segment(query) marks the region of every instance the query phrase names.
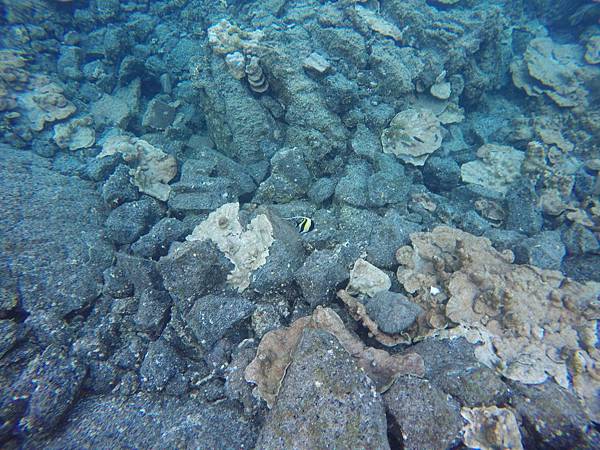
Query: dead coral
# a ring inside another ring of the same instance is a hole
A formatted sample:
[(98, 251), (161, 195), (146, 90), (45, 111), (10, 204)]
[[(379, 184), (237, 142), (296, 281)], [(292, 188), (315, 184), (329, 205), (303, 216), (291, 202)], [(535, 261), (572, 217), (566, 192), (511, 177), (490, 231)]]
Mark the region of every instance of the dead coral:
[(382, 133), (381, 140), (384, 152), (393, 154), (403, 161), (418, 166), (422, 166), (430, 154), (434, 152), (441, 147), (443, 134), (443, 129), (439, 120), (434, 113), (427, 109), (416, 109), (410, 108), (397, 114), (391, 121), (388, 127)]
[(26, 60), (23, 54), (17, 51), (5, 49), (0, 51), (0, 112), (14, 109), (17, 103), (15, 97), (17, 91), (23, 90), (29, 78), (29, 73), (25, 70)]
[(377, 292), (382, 291), (387, 291), (391, 286), (391, 281), (385, 272), (361, 258), (359, 258), (355, 263), (350, 273), (350, 281), (347, 290), (352, 294), (358, 294), (372, 296)]
[(167, 184), (177, 175), (177, 162), (174, 157), (153, 146), (146, 141), (142, 139), (121, 135), (108, 138), (105, 142), (102, 151), (97, 157), (100, 158), (118, 153), (120, 153), (125, 161), (134, 163), (136, 165), (130, 171), (133, 182), (139, 189), (139, 190), (160, 200), (166, 201), (170, 195), (171, 187)]
[(585, 112), (590, 95), (585, 84), (595, 77), (594, 67), (584, 62), (584, 49), (580, 46), (575, 44), (563, 45), (558, 44), (546, 37), (534, 39), (530, 42), (522, 60), (516, 60), (511, 65), (512, 76), (515, 86), (524, 90), (530, 96), (536, 96), (545, 95), (554, 101), (558, 106), (574, 108), (578, 111)]
[(229, 203), (222, 206), (210, 214), (206, 220), (197, 226), (190, 235), (185, 238), (189, 241), (197, 241), (210, 240), (214, 242), (225, 255), (235, 266), (234, 270), (228, 275), (228, 282), (240, 292), (244, 291), (250, 284), (251, 273), (266, 263), (270, 247), (274, 241), (273, 234), (273, 228), (267, 216), (259, 213), (248, 225), (245, 231), (239, 221), (239, 203)]
[[(600, 316), (600, 284), (591, 282), (583, 284), (568, 279), (558, 272), (540, 269), (532, 266), (514, 264), (511, 251), (499, 252), (492, 247), (490, 241), (449, 227), (438, 227), (429, 233), (415, 233), (411, 235), (412, 245), (399, 249), (398, 279), (406, 290), (414, 294), (413, 300), (426, 310), (438, 315), (444, 305), (446, 318), (466, 329), (477, 330), (480, 340), (488, 343), (477, 354), (482, 363), (492, 364), (507, 378), (531, 384), (541, 383), (550, 377), (563, 387), (571, 389), (579, 396), (592, 418), (600, 417), (600, 378), (598, 372), (600, 353), (596, 347), (598, 340), (598, 320)], [(443, 304), (431, 294), (433, 288), (444, 293), (448, 300)], [(574, 379), (587, 381), (575, 383)]]
[(509, 185), (519, 177), (523, 160), (525, 156), (522, 152), (508, 146), (493, 144), (485, 144), (477, 150), (478, 159), (466, 163), (461, 166), (461, 177), (464, 182), (483, 186), (503, 194), (507, 192)]
[(95, 142), (95, 129), (91, 126), (93, 121), (90, 116), (80, 118), (71, 120), (69, 122), (62, 124), (56, 124), (54, 127), (54, 134), (53, 138), (55, 142), (60, 148), (65, 149), (67, 148), (72, 151), (92, 147)]
[(256, 46), (263, 35), (262, 31), (258, 30), (250, 32), (245, 31), (225, 19), (221, 19), (218, 23), (208, 28), (208, 41), (213, 51), (217, 54), (224, 55), (243, 49), (250, 49)]
[(463, 428), (464, 438), (464, 443), (471, 448), (477, 448), (483, 450), (505, 449), (510, 450), (522, 450), (521, 436), (515, 415), (510, 409), (492, 406), (488, 407), (462, 408), (460, 413), (469, 423)]
[(76, 106), (63, 96), (63, 89), (56, 83), (52, 81), (46, 76), (35, 76), (30, 79), (27, 91), (18, 96), (18, 104), (24, 109), (30, 128), (34, 131), (42, 131), (46, 123), (49, 123), (64, 119), (72, 115), (76, 110)]
[(245, 371), (246, 380), (257, 385), (256, 390), (257, 394), (266, 401), (270, 408), (274, 404), (284, 379), (287, 368), (293, 360), (295, 350), (303, 330), (308, 327), (325, 331), (335, 336), (343, 347), (355, 360), (358, 366), (363, 369), (376, 385), (379, 392), (387, 390), (398, 376), (405, 374), (424, 376), (424, 361), (418, 354), (391, 355), (384, 351), (366, 346), (346, 329), (341, 319), (333, 310), (318, 306), (312, 315), (298, 319), (288, 327), (271, 331), (264, 336), (259, 345), (255, 359), (248, 365)]

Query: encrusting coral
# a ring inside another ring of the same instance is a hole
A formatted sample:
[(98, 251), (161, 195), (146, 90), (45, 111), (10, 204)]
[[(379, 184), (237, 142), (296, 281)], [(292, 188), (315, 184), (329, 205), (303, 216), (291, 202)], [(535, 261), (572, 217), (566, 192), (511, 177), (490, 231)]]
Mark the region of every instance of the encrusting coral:
[(454, 329), (452, 335), (463, 335), (470, 340), (485, 343), (475, 352), (480, 362), (493, 366), (507, 378), (530, 384), (539, 384), (552, 377), (559, 385), (574, 391), (579, 397), (592, 418), (600, 419), (600, 352), (598, 348), (598, 320), (600, 316), (600, 284), (591, 282), (583, 284), (566, 278), (558, 271), (544, 270), (533, 266), (513, 264), (513, 254), (509, 251), (499, 252), (493, 248), (490, 241), (450, 227), (441, 226), (428, 233), (415, 233), (411, 235), (412, 245), (399, 248), (397, 255), (399, 264), (398, 280), (420, 306), (427, 311), (430, 328), (444, 328), (452, 322), (461, 325)]
[(75, 105), (68, 100), (63, 94), (63, 89), (56, 83), (51, 81), (48, 77), (41, 75), (31, 77), (27, 91), (18, 96), (18, 102), (25, 112), (30, 128), (34, 131), (42, 131), (46, 123), (49, 123), (64, 119), (72, 115), (76, 110)]
[(530, 96), (536, 96), (545, 95), (554, 101), (559, 107), (570, 107), (583, 112), (588, 105), (588, 101), (590, 97), (586, 84), (597, 75), (598, 68), (586, 63), (584, 59), (584, 50), (581, 46), (574, 44), (558, 44), (548, 37), (535, 38), (530, 42), (524, 55), (523, 59), (514, 61), (511, 65), (512, 76), (515, 86), (524, 90)]
[(464, 436), (463, 440), (465, 444), (471, 448), (477, 448), (483, 450), (505, 449), (510, 450), (522, 450), (523, 446), (521, 440), (521, 436), (515, 415), (513, 411), (507, 408), (501, 408), (494, 406), (489, 407), (461, 408), (461, 414), (468, 423), (463, 429)]
[(427, 109), (416, 109), (410, 108), (397, 114), (391, 121), (388, 128), (384, 129), (381, 138), (384, 153), (391, 153), (403, 161), (418, 166), (423, 166), (429, 155), (441, 147), (443, 129), (439, 120), (434, 113)]
[(385, 351), (366, 346), (360, 339), (352, 334), (346, 329), (342, 320), (332, 309), (319, 306), (313, 312), (311, 316), (302, 317), (293, 322), (289, 327), (274, 330), (265, 334), (258, 347), (256, 358), (245, 368), (245, 379), (257, 385), (256, 393), (267, 402), (270, 408), (274, 404), (284, 379), (287, 368), (292, 362), (295, 349), (305, 328), (312, 328), (325, 331), (336, 337), (342, 346), (354, 359), (358, 367), (364, 370), (375, 384), (379, 392), (384, 392), (390, 387), (398, 376), (408, 374), (419, 376), (424, 376), (424, 362), (420, 355), (413, 353), (401, 355), (391, 355)]
[(71, 120), (69, 122), (62, 124), (56, 124), (54, 127), (54, 134), (53, 138), (55, 142), (60, 148), (65, 149), (67, 148), (72, 151), (90, 147), (94, 145), (95, 141), (95, 131), (92, 126), (92, 119), (89, 115), (85, 117)]
[(259, 214), (251, 220), (245, 231), (239, 220), (239, 203), (228, 203), (212, 212), (205, 221), (196, 226), (192, 233), (185, 239), (189, 241), (199, 241), (212, 240), (225, 255), (235, 266), (233, 270), (228, 276), (228, 282), (240, 292), (244, 291), (250, 284), (251, 273), (266, 263), (270, 247), (274, 241), (273, 234), (273, 227), (265, 214)]
[(139, 190), (160, 200), (166, 201), (170, 195), (171, 187), (167, 184), (174, 178), (177, 173), (177, 160), (172, 156), (155, 147), (146, 141), (141, 139), (122, 135), (110, 137), (104, 142), (102, 152), (96, 157), (100, 158), (115, 154), (120, 153), (125, 161), (132, 163), (136, 165), (129, 171), (132, 178), (133, 184), (137, 186)]
[(520, 176), (521, 168), (522, 163), (525, 157), (524, 153), (508, 146), (493, 144), (486, 144), (477, 149), (477, 155), (479, 159), (465, 163), (461, 167), (461, 179), (467, 183), (480, 185), (486, 187), (503, 194), (507, 192), (509, 185)]
[(12, 109), (16, 106), (15, 92), (23, 89), (29, 78), (29, 73), (25, 70), (26, 60), (22, 54), (16, 51), (4, 49), (0, 51), (0, 111), (4, 111)]

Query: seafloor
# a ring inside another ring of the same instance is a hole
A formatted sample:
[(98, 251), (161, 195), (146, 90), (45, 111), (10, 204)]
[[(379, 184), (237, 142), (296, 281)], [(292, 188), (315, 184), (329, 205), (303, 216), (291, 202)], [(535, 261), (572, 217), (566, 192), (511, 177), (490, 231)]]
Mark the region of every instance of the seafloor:
[(0, 446), (4, 449), (215, 449), (219, 448), (300, 449), (600, 449), (600, 0), (4, 0), (0, 2), (0, 243)]

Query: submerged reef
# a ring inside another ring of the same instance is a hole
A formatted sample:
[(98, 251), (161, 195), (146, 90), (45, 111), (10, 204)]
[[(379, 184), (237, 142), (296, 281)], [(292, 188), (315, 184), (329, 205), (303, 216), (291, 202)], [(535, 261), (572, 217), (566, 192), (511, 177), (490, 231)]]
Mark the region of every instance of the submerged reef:
[(0, 195), (5, 203), (0, 224), (0, 382), (0, 448), (281, 448), (526, 449), (600, 449), (600, 21), (598, 0), (157, 0), (4, 1), (0, 2)]

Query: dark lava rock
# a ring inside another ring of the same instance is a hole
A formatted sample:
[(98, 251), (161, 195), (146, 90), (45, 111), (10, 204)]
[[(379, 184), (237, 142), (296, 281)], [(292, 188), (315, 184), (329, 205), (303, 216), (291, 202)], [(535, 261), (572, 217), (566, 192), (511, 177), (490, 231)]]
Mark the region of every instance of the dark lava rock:
[(497, 250), (502, 251), (508, 249), (512, 251), (515, 247), (519, 243), (526, 238), (526, 236), (516, 231), (512, 230), (505, 230), (497, 228), (489, 228), (483, 235), (490, 240), (492, 244)]
[(590, 418), (585, 414), (577, 397), (553, 382), (550, 381), (539, 385), (525, 385), (518, 383), (511, 383), (513, 397), (510, 403), (522, 420), (522, 440), (525, 448), (541, 448), (551, 450), (568, 449), (595, 449), (600, 448), (600, 434), (592, 428)]
[(456, 400), (448, 398), (447, 394), (425, 379), (421, 379), (410, 376), (400, 376), (392, 387), (382, 396), (388, 413), (388, 424), (395, 439), (403, 444), (402, 448), (408, 450), (439, 449), (449, 448), (458, 438), (463, 426), (463, 422), (460, 412), (460, 406)]
[(363, 124), (359, 122), (355, 133), (351, 141), (352, 150), (358, 155), (370, 160), (374, 159), (376, 155), (382, 151), (379, 138)]
[(423, 310), (419, 305), (410, 301), (403, 295), (398, 293), (387, 291), (382, 291), (377, 293), (367, 301), (366, 307), (369, 317), (376, 322), (380, 330), (389, 334), (396, 334), (404, 331), (413, 325)]
[(335, 197), (338, 202), (344, 202), (357, 207), (364, 207), (367, 202), (367, 185), (369, 177), (369, 169), (367, 165), (359, 164), (355, 164), (353, 165), (349, 165), (346, 169), (346, 174), (338, 181), (335, 191)]
[(544, 231), (531, 238), (527, 238), (516, 245), (514, 249), (516, 263), (523, 264), (528, 263), (544, 269), (560, 270), (561, 264), (566, 252), (565, 247), (561, 239), (560, 231), (554, 230), (552, 231)]
[(541, 209), (539, 206), (539, 199), (533, 187), (527, 179), (510, 186), (506, 195), (507, 215), (505, 224), (507, 229), (511, 229), (530, 236), (534, 235), (540, 232), (543, 224), (543, 219)]
[(213, 242), (207, 241), (192, 241), (174, 246), (168, 255), (159, 259), (159, 268), (164, 281), (164, 285), (176, 302), (189, 303), (191, 299), (206, 295), (216, 287), (222, 285), (226, 280), (227, 275), (234, 267)]
[(57, 425), (72, 406), (78, 393), (86, 373), (85, 368), (77, 359), (71, 357), (58, 346), (49, 346), (40, 356), (31, 362), (14, 387), (13, 398), (20, 402), (26, 402), (27, 406), (23, 416), (19, 422), (18, 428), (23, 433), (30, 436), (40, 434), (51, 430)]
[(457, 400), (464, 406), (471, 407), (506, 403), (510, 395), (509, 387), (502, 381), (500, 376), (493, 370), (480, 364), (474, 354), (475, 345), (469, 344), (464, 338), (454, 339), (442, 339), (428, 338), (410, 347), (410, 352), (416, 352), (423, 357), (425, 364), (425, 377), (434, 385)]
[[(302, 265), (306, 257), (306, 252), (302, 244), (298, 231), (291, 225), (289, 221), (284, 220), (267, 210), (266, 213), (273, 228), (273, 235), (274, 241), (269, 250), (269, 254), (265, 264), (257, 269), (251, 276), (251, 288), (261, 293), (280, 291), (287, 291), (289, 287), (294, 283), (294, 277), (295, 273)], [(258, 209), (258, 213), (265, 212)]]
[(133, 243), (153, 225), (164, 213), (164, 209), (159, 202), (152, 198), (144, 195), (140, 200), (123, 204), (114, 209), (109, 215), (106, 221), (105, 226), (108, 235), (112, 240), (118, 244), (126, 244)]
[(82, 177), (89, 179), (96, 182), (105, 180), (115, 169), (123, 161), (119, 154), (114, 155), (110, 155), (100, 158), (92, 158), (85, 166), (82, 171)]
[(182, 373), (184, 369), (184, 363), (173, 348), (166, 343), (164, 339), (160, 338), (158, 340), (150, 343), (147, 352), (140, 368), (141, 388), (150, 392), (163, 391), (169, 382)]
[(134, 286), (134, 292), (141, 292), (149, 288), (153, 288), (158, 290), (162, 290), (162, 280), (156, 262), (148, 259), (141, 258), (123, 253), (116, 253), (117, 258), (116, 269), (124, 274), (128, 282)]
[(179, 182), (171, 185), (172, 190), (168, 200), (168, 206), (174, 213), (187, 214), (191, 213), (198, 214), (212, 211), (227, 203), (237, 200), (237, 192), (232, 181), (226, 178), (216, 177), (199, 176), (194, 182)]
[(124, 298), (133, 295), (133, 285), (127, 278), (124, 271), (113, 266), (104, 271), (104, 275), (103, 294), (107, 295), (113, 298)]
[(203, 176), (210, 176), (223, 178), (227, 178), (232, 184), (237, 195), (242, 195), (250, 193), (256, 189), (256, 185), (253, 180), (246, 167), (222, 154), (214, 150), (203, 146), (194, 149), (193, 154), (196, 159), (188, 159), (183, 163), (181, 173), (181, 181), (185, 183), (194, 183)]
[(319, 330), (305, 329), (293, 356), (292, 362), (288, 368), (276, 402), (266, 420), (257, 443), (257, 448), (266, 449), (299, 448), (366, 448), (389, 449), (386, 431), (386, 421), (384, 408), (372, 382), (357, 366), (348, 353), (331, 334)]
[(426, 161), (423, 167), (423, 181), (426, 187), (433, 192), (439, 193), (446, 191), (450, 191), (459, 185), (461, 181), (461, 174), (460, 167), (452, 158), (443, 158), (435, 156), (431, 156)]
[(242, 419), (237, 411), (224, 404), (215, 405), (203, 404), (192, 398), (180, 399), (166, 396), (160, 398), (141, 392), (126, 399), (120, 396), (98, 397), (87, 397), (79, 402), (60, 432), (32, 444), (34, 448), (59, 449), (73, 448), (73, 442), (79, 448), (254, 448), (257, 431), (253, 423)]
[(153, 226), (149, 232), (131, 245), (131, 249), (134, 254), (141, 257), (156, 259), (167, 254), (170, 244), (175, 241), (181, 241), (192, 231), (187, 224), (174, 218), (163, 218)]
[(311, 201), (317, 204), (320, 204), (331, 198), (335, 191), (336, 181), (331, 178), (325, 177), (318, 180), (311, 186), (308, 192), (308, 196)]
[(276, 153), (271, 159), (271, 176), (259, 185), (256, 197), (258, 203), (286, 203), (302, 197), (308, 191), (311, 181), (311, 175), (306, 165), (302, 151), (297, 148), (284, 148)]
[(402, 246), (410, 243), (410, 233), (422, 231), (422, 226), (416, 223), (406, 220), (402, 215), (397, 212), (392, 210), (387, 213), (381, 222), (374, 226), (372, 232), (367, 249), (367, 260), (379, 268), (391, 269), (397, 266), (395, 255), (397, 249)]
[(129, 167), (120, 163), (109, 177), (102, 187), (102, 196), (105, 202), (110, 208), (114, 208), (126, 202), (131, 202), (137, 200), (140, 195), (138, 189), (131, 183), (129, 173)]
[(456, 218), (460, 229), (461, 229), (476, 236), (482, 236), (485, 232), (491, 228), (491, 223), (483, 218), (473, 210), (469, 210), (462, 214)]
[(592, 231), (580, 224), (573, 223), (570, 227), (563, 231), (562, 236), (568, 255), (581, 255), (598, 251), (600, 247), (598, 240)]
[(376, 207), (381, 207), (392, 204), (406, 204), (411, 183), (409, 177), (399, 177), (396, 173), (389, 171), (379, 171), (368, 178), (368, 196), (370, 204)]
[(11, 320), (0, 320), (0, 359), (9, 351), (13, 348), (17, 341), (17, 334), (19, 327), (17, 323)]
[(569, 257), (564, 260), (562, 267), (563, 272), (568, 276), (578, 281), (593, 281), (600, 282), (600, 255), (592, 254), (588, 255)]
[(296, 281), (300, 287), (305, 301), (309, 303), (312, 307), (329, 304), (334, 297), (338, 285), (348, 278), (348, 271), (345, 266), (344, 259), (339, 251), (331, 250), (316, 250), (306, 259), (302, 267), (296, 272), (295, 277)]
[(339, 73), (324, 78), (324, 96), (327, 106), (336, 113), (341, 114), (350, 110), (358, 100), (357, 92), (359, 91), (358, 85), (354, 81), (348, 80), (345, 76)]
[(151, 337), (156, 338), (159, 336), (168, 318), (168, 313), (172, 303), (171, 298), (167, 292), (150, 289), (145, 289), (138, 297), (138, 309), (133, 321), (141, 331), (148, 333)]
[(86, 390), (98, 394), (107, 394), (111, 392), (113, 388), (117, 385), (119, 377), (119, 372), (113, 364), (103, 361), (91, 361), (87, 364), (88, 374), (82, 386)]
[[(0, 196), (3, 200), (3, 210), (0, 222), (0, 234), (2, 238), (2, 252), (8, 258), (10, 274), (18, 280), (18, 297), (24, 310), (31, 313), (37, 310), (51, 310), (58, 315), (64, 315), (90, 304), (97, 298), (102, 289), (102, 272), (111, 265), (113, 249), (103, 236), (102, 224), (105, 218), (106, 212), (93, 184), (75, 177), (65, 177), (51, 170), (48, 161), (32, 153), (4, 147), (0, 149)], [(10, 283), (3, 285), (3, 297), (12, 298)]]
[(193, 306), (187, 315), (187, 325), (192, 332), (199, 343), (204, 347), (209, 349), (219, 340), (235, 327), (242, 321), (251, 315), (255, 307), (253, 303), (243, 297), (236, 295), (209, 295), (207, 296), (198, 298)]
[(176, 109), (169, 104), (159, 98), (155, 97), (149, 102), (142, 119), (142, 126), (160, 130), (163, 130), (169, 127), (172, 123), (175, 117)]

